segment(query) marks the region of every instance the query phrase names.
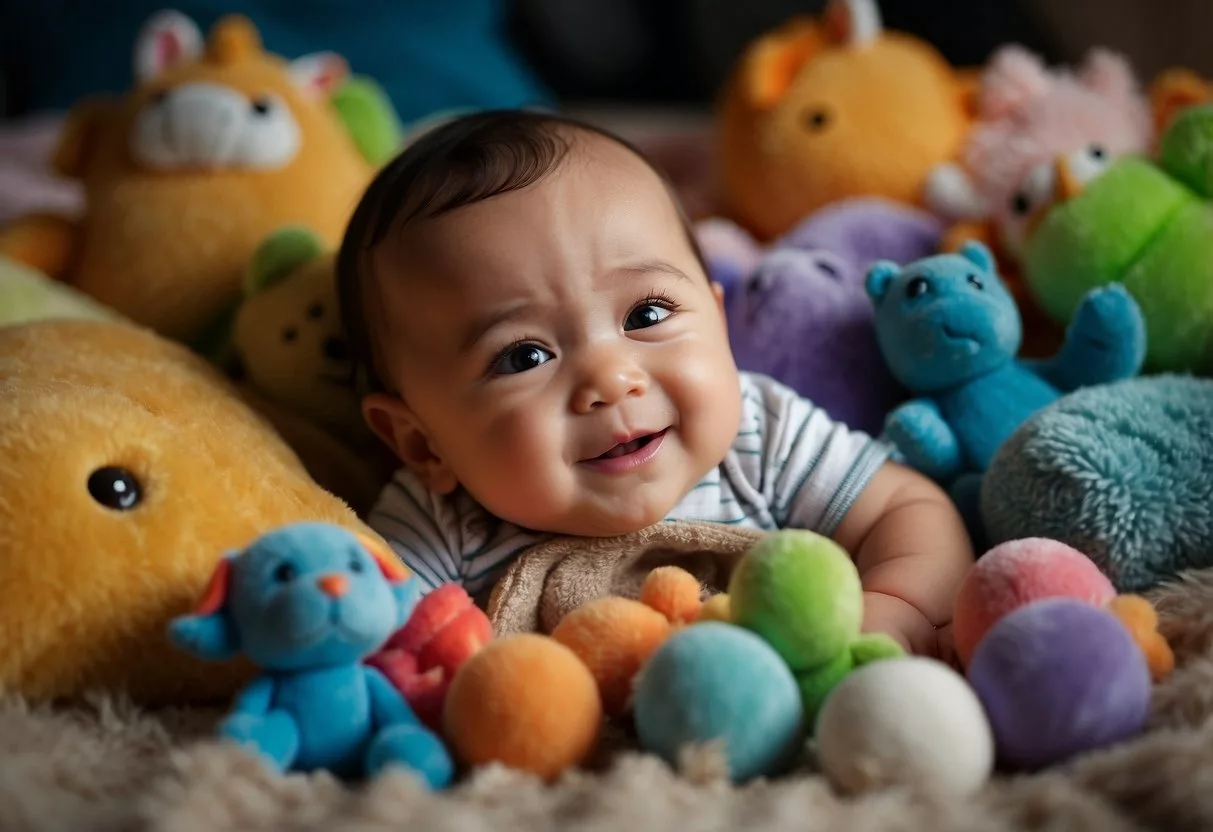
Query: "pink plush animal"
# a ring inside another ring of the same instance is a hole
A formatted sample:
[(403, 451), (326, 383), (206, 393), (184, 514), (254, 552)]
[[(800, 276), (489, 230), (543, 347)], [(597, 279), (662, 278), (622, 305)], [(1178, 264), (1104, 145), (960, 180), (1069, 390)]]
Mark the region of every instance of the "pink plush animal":
[(1077, 70), (1048, 68), (1038, 56), (1015, 44), (997, 50), (982, 74), (978, 95), (978, 119), (964, 146), (959, 162), (937, 166), (927, 182), (928, 204), (938, 213), (952, 220), (984, 220), (992, 222), (998, 241), (1013, 257), (1033, 219), (1054, 197), (1060, 184), (1053, 175), (1053, 161), (1061, 155), (1082, 154), (1092, 175), (1118, 155), (1146, 152), (1152, 143), (1154, 130), (1149, 103), (1125, 57), (1102, 49), (1092, 49)]

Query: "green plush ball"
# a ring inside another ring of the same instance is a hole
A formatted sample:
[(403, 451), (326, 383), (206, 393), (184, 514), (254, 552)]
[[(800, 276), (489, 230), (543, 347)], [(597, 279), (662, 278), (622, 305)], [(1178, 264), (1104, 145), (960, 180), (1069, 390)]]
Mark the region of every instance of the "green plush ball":
[(734, 571), (728, 587), (733, 622), (762, 636), (796, 672), (814, 669), (840, 658), (860, 632), (863, 613), (863, 596), (858, 570), (844, 549), (826, 537), (805, 530), (784, 530), (770, 534), (749, 551)]

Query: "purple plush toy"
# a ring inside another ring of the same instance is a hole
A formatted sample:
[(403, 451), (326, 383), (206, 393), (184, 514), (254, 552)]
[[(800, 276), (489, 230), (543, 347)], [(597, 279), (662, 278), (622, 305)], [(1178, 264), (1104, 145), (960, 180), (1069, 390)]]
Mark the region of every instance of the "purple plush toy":
[(1131, 738), (1143, 729), (1149, 714), (1152, 690), (1150, 673), (1141, 649), (1118, 618), (1106, 609), (1075, 599), (1054, 598), (1036, 601), (1016, 610), (999, 621), (980, 642), (969, 665), (968, 678), (987, 712), (1001, 762), (1011, 767), (1032, 770), (1065, 761), (1071, 757)]
[(765, 249), (738, 227), (723, 220), (701, 222), (697, 232), (713, 280), (723, 285), (731, 344), (740, 369), (766, 374), (789, 386), (851, 427), (875, 434), (881, 431), (885, 416), (906, 395), (888, 371), (874, 336), (872, 307), (863, 287), (867, 266), (881, 258), (905, 263), (935, 253), (943, 230), (940, 221), (921, 211), (876, 198), (853, 198), (818, 211)]

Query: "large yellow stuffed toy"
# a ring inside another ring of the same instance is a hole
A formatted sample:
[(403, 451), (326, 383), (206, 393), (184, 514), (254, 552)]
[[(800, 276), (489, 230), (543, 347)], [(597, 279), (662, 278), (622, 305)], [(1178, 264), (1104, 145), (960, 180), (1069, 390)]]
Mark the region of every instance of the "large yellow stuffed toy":
[(257, 244), (271, 231), (286, 223), (303, 223), (334, 247), (373, 170), (332, 99), (347, 78), (347, 66), (341, 57), (325, 52), (288, 61), (263, 51), (255, 26), (239, 15), (220, 19), (205, 42), (193, 21), (179, 13), (165, 11), (148, 21), (135, 50), (137, 86), (121, 100), (86, 100), (72, 110), (52, 162), (56, 170), (83, 183), (86, 209), (80, 218), (32, 216), (0, 234), (0, 251), (64, 280), (118, 312), (169, 337), (209, 350), (221, 343), (223, 325), (240, 298), (243, 272)]
[(76, 698), (91, 689), (124, 691), (144, 703), (200, 702), (228, 696), (248, 668), (199, 663), (172, 648), (165, 637), (167, 622), (188, 610), (201, 594), (219, 557), (277, 526), (300, 520), (330, 521), (370, 534), (343, 503), (318, 487), (289, 448), (211, 366), (181, 346), (127, 324), (80, 320), (35, 322), (0, 328), (0, 588), (0, 691), (38, 699)]
[(853, 196), (878, 196), (920, 205), (927, 175), (935, 165), (956, 156), (971, 122), (975, 76), (955, 71), (931, 45), (905, 34), (884, 30), (875, 0), (831, 0), (822, 18), (796, 18), (757, 40), (745, 51), (723, 89), (718, 112), (715, 158), (717, 183), (723, 213), (763, 240), (776, 238), (812, 212), (828, 204)]

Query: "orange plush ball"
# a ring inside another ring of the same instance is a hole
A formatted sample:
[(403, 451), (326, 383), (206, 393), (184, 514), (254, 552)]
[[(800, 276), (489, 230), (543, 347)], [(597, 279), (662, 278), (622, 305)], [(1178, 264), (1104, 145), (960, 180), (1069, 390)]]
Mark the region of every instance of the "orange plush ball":
[(633, 679), (641, 667), (670, 634), (670, 623), (663, 614), (639, 602), (619, 597), (604, 597), (591, 602), (567, 614), (552, 632), (552, 638), (572, 650), (589, 669), (597, 684), (604, 711), (614, 717), (629, 710)]
[(444, 708), (444, 734), (454, 755), (465, 765), (476, 766), (496, 762), (550, 779), (583, 761), (595, 747), (602, 720), (602, 706), (595, 678), (575, 653), (552, 638), (529, 633), (510, 636), (491, 641), (462, 665), (452, 681)]
[(697, 579), (684, 569), (672, 566), (657, 567), (647, 576), (640, 593), (640, 602), (664, 615), (671, 624), (684, 624), (697, 620), (701, 609), (700, 585)]

